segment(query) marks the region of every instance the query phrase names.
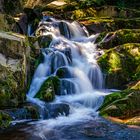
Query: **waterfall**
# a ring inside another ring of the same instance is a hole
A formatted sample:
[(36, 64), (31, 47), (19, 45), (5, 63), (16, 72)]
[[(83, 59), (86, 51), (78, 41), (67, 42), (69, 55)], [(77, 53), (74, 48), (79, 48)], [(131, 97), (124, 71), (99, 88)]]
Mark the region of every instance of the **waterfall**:
[(96, 112), (98, 108), (99, 108), (103, 101), (102, 91), (103, 89), (103, 77), (100, 68), (97, 63), (98, 52), (96, 46), (95, 41), (98, 35), (91, 35), (90, 37), (85, 27), (82, 26), (76, 22), (71, 23), (66, 21), (62, 21), (51, 18), (50, 17), (48, 21), (44, 19), (40, 22), (36, 31), (36, 35), (46, 36), (52, 34), (52, 40), (49, 46), (45, 48), (41, 49), (44, 57), (44, 62), (40, 63), (35, 72), (27, 96), (28, 100), (37, 104), (41, 107), (43, 106), (44, 102), (38, 99), (34, 98), (37, 93), (45, 80), (51, 76), (59, 76), (59, 74), (62, 70), (66, 73), (59, 77), (60, 79), (60, 87), (59, 94), (53, 103), (62, 102), (69, 104), (72, 113), (72, 110), (88, 110)]

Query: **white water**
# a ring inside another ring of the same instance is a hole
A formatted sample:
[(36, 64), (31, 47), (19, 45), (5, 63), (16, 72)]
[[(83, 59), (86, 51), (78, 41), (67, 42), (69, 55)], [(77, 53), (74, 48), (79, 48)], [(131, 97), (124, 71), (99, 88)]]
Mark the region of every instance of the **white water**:
[[(50, 47), (42, 50), (44, 58), (44, 62), (40, 64), (36, 70), (31, 84), (30, 89), (27, 95), (28, 100), (39, 105), (42, 109), (44, 106), (44, 102), (34, 98), (44, 81), (51, 75), (55, 76), (58, 70), (63, 68), (67, 69), (68, 73), (65, 78), (60, 78), (61, 84), (60, 96), (56, 96), (55, 100), (52, 104), (59, 103), (67, 103), (70, 107), (70, 113), (68, 117), (64, 116), (61, 116), (56, 119), (47, 120), (47, 125), (60, 125), (84, 120), (89, 119), (92, 115), (97, 116), (98, 114), (97, 110), (101, 105), (103, 101), (103, 97), (105, 94), (103, 84), (104, 86), (103, 77), (101, 71), (97, 63), (98, 54), (99, 54), (95, 44), (94, 43), (98, 35), (91, 35), (90, 37), (85, 27), (81, 27), (77, 22), (70, 23), (63, 21), (59, 21), (54, 19), (50, 19), (53, 21), (49, 22), (45, 21), (41, 21), (37, 30), (37, 34), (48, 36), (46, 35), (52, 35), (52, 41), (49, 46)], [(67, 49), (69, 53), (65, 53)]]

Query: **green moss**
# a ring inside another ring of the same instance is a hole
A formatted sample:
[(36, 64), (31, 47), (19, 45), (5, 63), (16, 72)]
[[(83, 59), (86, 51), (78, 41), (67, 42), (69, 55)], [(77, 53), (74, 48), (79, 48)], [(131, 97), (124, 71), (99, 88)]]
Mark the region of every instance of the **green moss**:
[(25, 99), (25, 94), (22, 94), (23, 90), (22, 92), (22, 89), (18, 89), (18, 87), (22, 86), (17, 82), (19, 81), (15, 81), (18, 79), (15, 79), (14, 73), (13, 73), (7, 69), (1, 66), (0, 67), (0, 73), (1, 77), (0, 82), (0, 107), (1, 109), (5, 108), (9, 108), (18, 106), (19, 103), (24, 101)]
[(12, 119), (8, 114), (3, 111), (0, 111), (0, 129), (3, 129), (9, 127), (10, 123)]
[(100, 58), (99, 58), (98, 62), (102, 69), (102, 70), (106, 75), (106, 79), (107, 87), (110, 88), (117, 88), (121, 89), (127, 84), (134, 79), (135, 76), (139, 76), (135, 74), (139, 72), (137, 72), (137, 67), (139, 66), (140, 60), (140, 44), (136, 43), (128, 43), (130, 44), (126, 44), (119, 46), (118, 46), (105, 52), (105, 54)]
[(100, 114), (104, 116), (104, 115), (107, 116), (111, 116), (120, 118), (125, 119), (123, 118), (128, 118), (136, 116), (139, 116), (140, 108), (139, 100), (140, 98), (140, 91), (138, 90), (127, 90), (123, 91), (114, 93), (111, 94), (106, 96), (103, 104), (100, 109)]
[(82, 9), (74, 10), (72, 13), (71, 19), (81, 19), (87, 17), (87, 16), (92, 17), (96, 16), (96, 10), (93, 8), (90, 8), (86, 9)]
[(0, 14), (0, 30), (5, 31), (9, 31), (13, 30), (14, 24), (15, 26), (15, 22), (14, 18), (9, 15), (4, 14)]
[(39, 91), (35, 97), (40, 99), (43, 100), (44, 100), (48, 102), (53, 101), (55, 97), (55, 94), (58, 92), (60, 84), (60, 80), (55, 76), (52, 76), (48, 78), (41, 87)]
[(121, 62), (119, 54), (118, 54), (114, 52), (113, 51), (110, 55), (110, 57), (108, 63), (109, 61), (109, 65), (110, 67), (109, 72), (113, 70), (112, 69), (115, 71), (119, 69), (121, 69), (122, 65), (121, 67)]
[(9, 33), (1, 32), (0, 43), (0, 48), (1, 54), (3, 58), (1, 61), (0, 66), (0, 108), (1, 109), (16, 107), (21, 103), (23, 103), (25, 100), (25, 94), (26, 76), (25, 78), (26, 72), (26, 65), (25, 67), (26, 62), (25, 53), (27, 56), (26, 48), (24, 45), (24, 36), (15, 34), (13, 33)]
[(99, 43), (100, 44), (103, 39), (106, 35), (108, 33), (105, 32), (101, 32), (103, 33), (100, 33), (95, 42), (95, 43)]

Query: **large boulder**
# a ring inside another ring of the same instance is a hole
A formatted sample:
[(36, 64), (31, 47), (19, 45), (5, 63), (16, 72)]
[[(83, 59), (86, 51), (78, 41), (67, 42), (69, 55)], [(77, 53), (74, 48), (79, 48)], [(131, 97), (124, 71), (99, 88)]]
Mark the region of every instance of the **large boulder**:
[(140, 91), (138, 90), (131, 90), (129, 89), (124, 91), (118, 92), (116, 92), (106, 96), (103, 104), (100, 108), (99, 111), (100, 109), (100, 114), (107, 117), (107, 116), (116, 117), (121, 119), (125, 119), (132, 118), (138, 116), (140, 116), (140, 102), (139, 104), (140, 96)]
[(106, 87), (109, 88), (115, 88), (122, 89), (127, 87), (125, 86), (129, 83), (134, 80), (138, 80), (140, 79), (139, 75), (140, 71), (139, 72), (140, 58), (140, 44), (138, 43), (130, 43), (122, 45), (121, 45), (111, 49), (107, 50), (103, 56), (99, 58), (98, 62), (101, 67), (102, 70), (106, 76)]
[(25, 100), (25, 96), (27, 85), (27, 80), (28, 74), (27, 76), (28, 70), (28, 61), (30, 50), (26, 43), (26, 39), (25, 36), (10, 33), (0, 32), (0, 76), (0, 109), (7, 108), (15, 107), (17, 106)]

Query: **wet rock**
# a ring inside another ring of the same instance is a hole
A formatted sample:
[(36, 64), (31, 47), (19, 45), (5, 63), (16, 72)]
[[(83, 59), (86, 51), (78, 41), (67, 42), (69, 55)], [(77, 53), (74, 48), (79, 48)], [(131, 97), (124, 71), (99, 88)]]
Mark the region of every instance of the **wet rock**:
[(71, 38), (71, 32), (68, 26), (65, 22), (60, 22), (59, 25), (60, 33), (67, 38)]
[(70, 48), (66, 48), (63, 52), (66, 56), (69, 63), (72, 63), (72, 58), (71, 49)]
[[(56, 51), (54, 52), (56, 53), (52, 54), (51, 67), (51, 72), (53, 73), (58, 69), (56, 68), (62, 67), (68, 65), (68, 61), (66, 56), (61, 52), (60, 51)], [(59, 61), (58, 62), (58, 60), (59, 60)]]
[(65, 79), (62, 79), (61, 82), (61, 87), (60, 91), (58, 95), (65, 95), (74, 94), (78, 91), (76, 91), (76, 86), (73, 81)]
[(35, 105), (26, 105), (22, 108), (19, 108), (7, 109), (3, 111), (5, 112), (13, 119), (11, 120), (16, 120), (31, 119), (38, 119), (39, 118), (39, 114), (38, 109)]
[(56, 103), (58, 104), (50, 104), (46, 106), (48, 110), (48, 114), (49, 112), (48, 117), (51, 118), (55, 118), (61, 115), (63, 115), (68, 116), (69, 114), (70, 108), (68, 104), (60, 103)]
[(57, 76), (60, 78), (70, 78), (74, 77), (74, 76), (71, 71), (68, 67), (61, 67), (63, 68), (59, 68), (56, 73), (56, 77)]
[(48, 48), (50, 43), (51, 43), (53, 37), (51, 36), (53, 35), (48, 35), (46, 36), (40, 36), (38, 37), (38, 41), (40, 48)]
[(18, 19), (14, 27), (13, 26), (13, 30), (14, 32), (22, 34), (27, 35), (28, 29), (28, 24), (27, 15), (25, 14), (20, 14), (19, 17), (15, 17)]

